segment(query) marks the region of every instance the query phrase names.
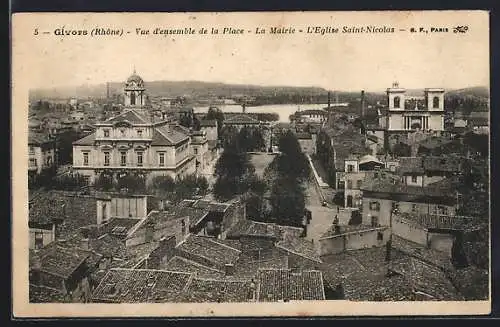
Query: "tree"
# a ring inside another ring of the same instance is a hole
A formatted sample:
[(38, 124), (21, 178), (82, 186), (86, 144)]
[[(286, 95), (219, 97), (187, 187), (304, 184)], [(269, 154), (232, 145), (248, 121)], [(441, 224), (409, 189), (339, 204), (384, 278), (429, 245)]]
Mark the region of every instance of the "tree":
[(60, 165), (68, 164), (72, 164), (73, 146), (73, 142), (81, 138), (83, 136), (75, 131), (71, 130), (60, 134), (56, 139), (58, 151), (58, 161)]
[(404, 143), (400, 142), (393, 146), (392, 153), (393, 154), (398, 157), (407, 157), (411, 156), (411, 150), (410, 146)]
[(210, 107), (205, 118), (205, 119), (210, 120), (215, 120), (217, 121), (218, 131), (218, 135), (221, 135), (224, 119), (225, 119), (224, 116), (223, 112), (218, 108), (214, 107)]
[(274, 182), (272, 188), (270, 202), (271, 200), (272, 214), (278, 224), (299, 227), (303, 225), (303, 219), (305, 207), (305, 201), (304, 190), (302, 185), (291, 179), (286, 177), (280, 176)]
[(96, 179), (94, 183), (94, 187), (98, 190), (105, 191), (110, 191), (114, 188), (113, 177), (109, 174), (102, 172)]
[(246, 153), (242, 149), (238, 141), (233, 139), (234, 140), (226, 145), (222, 154), (216, 164), (215, 171), (217, 178), (214, 187), (214, 195), (220, 200), (228, 200), (237, 195), (241, 195), (248, 191), (249, 187), (248, 181), (255, 176), (255, 169), (251, 163)]
[(118, 177), (116, 186), (119, 190), (126, 189), (131, 192), (143, 192), (146, 190), (146, 186), (145, 179), (143, 176), (132, 174), (125, 174), (124, 176)]

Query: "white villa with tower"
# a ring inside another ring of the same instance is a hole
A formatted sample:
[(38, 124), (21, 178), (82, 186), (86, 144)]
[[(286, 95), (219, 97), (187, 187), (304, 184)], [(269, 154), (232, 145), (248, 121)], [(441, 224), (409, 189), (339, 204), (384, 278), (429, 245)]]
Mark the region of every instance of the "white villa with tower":
[(146, 97), (144, 80), (134, 72), (127, 80), (124, 87), (125, 103), (124, 109), (120, 114), (105, 121), (94, 124), (97, 131), (73, 143), (73, 171), (87, 177), (92, 183), (101, 173), (116, 179), (128, 174), (133, 174), (144, 178), (148, 184), (154, 177), (160, 175), (168, 175), (174, 178), (191, 174), (196, 172), (196, 157), (193, 153), (190, 130), (164, 118), (155, 116), (145, 107)]

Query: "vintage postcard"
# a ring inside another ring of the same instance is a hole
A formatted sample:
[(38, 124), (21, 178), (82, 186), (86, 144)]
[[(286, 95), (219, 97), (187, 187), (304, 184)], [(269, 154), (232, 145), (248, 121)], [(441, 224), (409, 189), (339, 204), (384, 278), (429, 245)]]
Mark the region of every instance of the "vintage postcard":
[(362, 11), (358, 12), (181, 13), (30, 13), (12, 15), (13, 265), (13, 313), (15, 317), (91, 317), (417, 315), (489, 314), (490, 290), (489, 13), (485, 11)]

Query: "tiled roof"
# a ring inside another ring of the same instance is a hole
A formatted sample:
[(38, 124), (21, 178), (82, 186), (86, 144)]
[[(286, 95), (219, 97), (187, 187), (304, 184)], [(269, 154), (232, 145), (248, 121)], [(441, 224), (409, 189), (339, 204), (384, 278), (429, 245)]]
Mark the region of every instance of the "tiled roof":
[(427, 156), (423, 158), (423, 166), (425, 171), (455, 172), (460, 172), (461, 170), (462, 159), (458, 157), (453, 156), (433, 157)]
[(236, 262), (241, 252), (236, 249), (220, 243), (208, 237), (190, 235), (186, 240), (178, 245), (176, 249), (204, 259), (215, 264), (222, 265)]
[(33, 131), (30, 130), (29, 132), (28, 139), (28, 144), (31, 145), (40, 145), (46, 143), (51, 142), (47, 135), (41, 133), (37, 133)]
[(175, 129), (165, 126), (161, 126), (155, 128), (153, 137), (151, 145), (154, 146), (172, 146), (182, 142), (189, 138), (189, 136)]
[(342, 283), (345, 299), (352, 301), (411, 301), (415, 300), (414, 294), (406, 279), (402, 276), (396, 275), (397, 276), (373, 278), (346, 278)]
[(464, 296), (466, 300), (488, 300), (489, 296), (489, 274), (487, 269), (481, 269), (474, 266), (469, 266), (469, 267), (458, 269), (450, 274), (450, 278), (452, 282), (460, 293)]
[(257, 300), (263, 302), (283, 301), (304, 300), (325, 300), (325, 298), (322, 275), (320, 271), (304, 271), (297, 273), (290, 271), (292, 270), (264, 269), (259, 271), (258, 278)]
[(356, 233), (360, 233), (368, 231), (383, 230), (387, 228), (385, 227), (374, 227), (367, 225), (341, 225), (339, 226), (340, 230), (337, 234), (333, 228), (333, 227), (326, 231), (321, 237), (322, 238), (327, 238), (339, 236), (349, 234)]
[(93, 293), (93, 302), (135, 303), (160, 302), (174, 302), (178, 300), (187, 284), (191, 281), (192, 275), (185, 273), (143, 269), (112, 269), (107, 273)]
[(29, 284), (29, 303), (60, 303), (69, 302), (66, 297), (63, 293), (51, 288), (49, 288), (42, 286), (36, 286)]
[(109, 233), (115, 236), (120, 237), (125, 237), (131, 229), (142, 221), (142, 219), (134, 218), (112, 218), (110, 221), (105, 224), (105, 227), (108, 232)]
[(453, 189), (448, 188), (451, 186), (444, 183), (434, 185), (430, 184), (424, 187), (402, 184), (398, 179), (382, 178), (373, 178), (367, 175), (367, 176), (363, 182), (361, 189), (364, 191), (372, 192), (396, 194), (412, 196), (417, 197), (414, 201), (418, 201), (418, 197), (453, 198), (455, 197)]
[(105, 121), (107, 123), (114, 123), (124, 121), (126, 121), (132, 124), (149, 124), (152, 122), (149, 118), (135, 110), (128, 110), (116, 116), (111, 118)]
[(242, 114), (241, 115), (237, 115), (224, 120), (224, 124), (258, 124), (261, 122), (257, 120), (248, 115)]
[(64, 221), (67, 217), (65, 210), (66, 202), (64, 199), (51, 192), (40, 192), (36, 197), (31, 200), (29, 211), (29, 222), (37, 224), (49, 224), (55, 222), (59, 220)]
[(279, 238), (279, 229), (273, 224), (251, 221), (253, 220), (241, 220), (233, 226), (227, 233), (228, 237), (233, 238), (238, 238), (243, 235), (248, 236), (261, 236)]
[(403, 276), (412, 289), (424, 295), (427, 300), (441, 300), (456, 301), (463, 300), (463, 298), (441, 270), (413, 257), (406, 257), (396, 261), (391, 261), (389, 268), (391, 271)]
[(316, 262), (321, 263), (321, 260), (318, 255), (313, 243), (303, 238), (288, 236), (286, 236), (276, 244), (277, 247), (285, 250), (294, 254), (298, 255)]
[(252, 300), (253, 296), (253, 291), (251, 286), (252, 282), (246, 279), (240, 280), (226, 280), (194, 278), (186, 289), (181, 299), (182, 302), (194, 302), (198, 303), (203, 302), (248, 302)]
[(406, 221), (410, 223), (415, 226), (430, 229), (442, 229), (459, 230), (463, 230), (474, 222), (472, 217), (457, 216), (441, 215), (427, 214), (407, 213), (399, 213), (397, 214), (393, 214), (394, 218)]
[(217, 121), (215, 120), (201, 120), (200, 123), (200, 127), (216, 127), (217, 125)]
[(424, 172), (423, 162), (422, 157), (400, 157), (399, 160), (399, 172), (402, 174), (423, 174)]
[(269, 251), (249, 252), (243, 253), (235, 266), (235, 270), (234, 275), (244, 277), (253, 277), (257, 276), (259, 269), (289, 269), (288, 260), (288, 255), (281, 253), (275, 248)]
[(178, 272), (193, 273), (198, 277), (209, 278), (223, 278), (225, 273), (216, 269), (205, 266), (201, 264), (185, 258), (179, 256), (175, 256), (169, 260), (167, 264), (161, 269), (165, 270)]
[(86, 136), (74, 142), (73, 141), (73, 145), (94, 145), (94, 144), (96, 137), (95, 133), (93, 133), (91, 134)]
[[(57, 242), (47, 246), (39, 251), (36, 255), (38, 256), (41, 264), (41, 271), (64, 278), (69, 278), (74, 273), (76, 269), (80, 267), (85, 260), (90, 257), (91, 253), (87, 251), (76, 248), (69, 249), (58, 245)], [(30, 268), (32, 267), (33, 261), (30, 261)]]
[(398, 251), (407, 256), (413, 257), (446, 271), (453, 269), (451, 261), (448, 255), (445, 253), (431, 249), (416, 243), (407, 240), (392, 234), (392, 248)]

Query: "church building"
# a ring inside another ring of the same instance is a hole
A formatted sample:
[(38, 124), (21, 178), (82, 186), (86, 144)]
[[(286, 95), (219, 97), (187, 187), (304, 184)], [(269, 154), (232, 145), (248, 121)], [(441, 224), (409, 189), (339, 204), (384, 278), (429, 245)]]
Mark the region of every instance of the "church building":
[(115, 179), (131, 174), (141, 177), (148, 183), (156, 176), (163, 175), (168, 175), (174, 178), (194, 173), (196, 169), (196, 160), (191, 147), (191, 137), (189, 131), (171, 122), (153, 115), (146, 107), (146, 97), (144, 80), (134, 72), (125, 83), (124, 92), (125, 104), (124, 109), (120, 114), (105, 121), (94, 124), (97, 131), (73, 143), (73, 171), (87, 177), (89, 182), (93, 182), (102, 174)]
[(405, 99), (406, 89), (400, 87), (396, 81), (391, 87), (387, 89), (388, 108), (386, 116), (379, 116), (379, 126), (390, 132), (408, 132), (420, 130), (425, 132), (430, 131), (444, 131), (444, 96), (445, 90), (441, 88), (425, 88), (423, 99), (415, 98), (409, 99)]

